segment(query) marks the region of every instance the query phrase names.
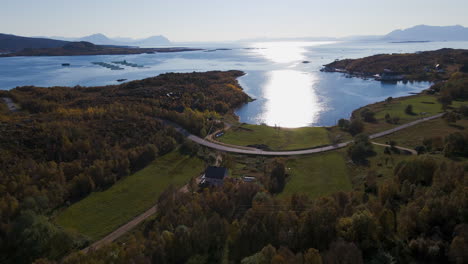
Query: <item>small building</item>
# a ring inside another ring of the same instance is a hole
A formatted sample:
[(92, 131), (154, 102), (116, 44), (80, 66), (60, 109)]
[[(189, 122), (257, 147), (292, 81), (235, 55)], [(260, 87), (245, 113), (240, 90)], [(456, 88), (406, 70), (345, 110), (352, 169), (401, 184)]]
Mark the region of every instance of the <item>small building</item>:
[(251, 176), (243, 176), (242, 179), (244, 182), (255, 182), (256, 180), (256, 178)]
[(222, 186), (224, 182), (224, 180), (228, 175), (228, 169), (223, 167), (209, 166), (205, 171), (204, 175), (201, 178), (201, 180), (200, 185), (215, 186)]

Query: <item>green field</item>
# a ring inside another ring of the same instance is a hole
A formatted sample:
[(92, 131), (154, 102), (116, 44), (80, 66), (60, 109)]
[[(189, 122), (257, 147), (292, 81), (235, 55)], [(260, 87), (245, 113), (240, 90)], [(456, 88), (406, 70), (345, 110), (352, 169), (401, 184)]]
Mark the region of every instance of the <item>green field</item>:
[[(383, 119), (387, 113), (392, 117), (397, 116), (403, 119), (414, 119), (420, 117), (421, 112), (422, 113), (427, 116), (433, 115), (442, 112), (442, 106), (437, 100), (436, 96), (424, 95), (416, 95), (418, 96), (413, 96), (394, 99), (392, 103), (387, 104), (383, 103), (376, 109), (376, 119)], [(412, 105), (413, 109), (414, 115), (410, 115), (405, 113), (405, 109), (408, 105)]]
[[(398, 98), (394, 98), (390, 103), (380, 102), (366, 106), (358, 110), (354, 114), (358, 117), (360, 111), (365, 108), (368, 108), (375, 113), (376, 122), (370, 123), (366, 122), (364, 132), (370, 134), (387, 130), (399, 125), (413, 121), (420, 118), (434, 115), (438, 113), (442, 112), (442, 105), (437, 100), (435, 96), (421, 94), (412, 96)], [(396, 124), (391, 124), (386, 122), (385, 117), (386, 113), (393, 117), (397, 117), (401, 120)], [(405, 113), (405, 109), (408, 105), (412, 105), (413, 109), (413, 114), (409, 114)]]
[(74, 204), (58, 215), (56, 221), (59, 225), (69, 229), (73, 229), (93, 240), (101, 238), (146, 210), (155, 204), (158, 197), (169, 185), (182, 186), (192, 177), (198, 176), (204, 170), (204, 165), (203, 161), (195, 157), (183, 156), (177, 150), (156, 159), (152, 164), (132, 175), (121, 180), (108, 189), (102, 192), (94, 192), (84, 199)]
[(340, 191), (348, 191), (352, 189), (352, 186), (347, 171), (345, 161), (341, 153), (337, 152), (328, 152), (323, 154), (294, 158), (287, 161), (287, 166), (290, 177), (281, 195), (282, 196), (288, 196), (294, 193), (299, 193), (306, 194), (313, 198), (323, 196)]
[(233, 127), (227, 131), (222, 137), (217, 138), (218, 141), (229, 144), (245, 146), (249, 145), (260, 144), (267, 145), (272, 150), (290, 150), (310, 148), (321, 145), (325, 145), (330, 143), (329, 137), (326, 128), (320, 127), (308, 127), (289, 129), (291, 128), (276, 128), (263, 125), (254, 125), (244, 124), (238, 127)]

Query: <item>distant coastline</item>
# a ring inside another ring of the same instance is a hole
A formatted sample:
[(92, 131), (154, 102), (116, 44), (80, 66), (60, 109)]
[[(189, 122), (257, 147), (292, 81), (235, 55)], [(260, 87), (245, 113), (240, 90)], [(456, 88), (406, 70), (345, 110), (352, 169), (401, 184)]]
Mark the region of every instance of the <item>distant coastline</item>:
[(119, 55), (160, 53), (193, 51), (204, 50), (197, 48), (177, 47), (157, 48), (143, 48), (133, 47), (111, 46), (95, 45), (89, 42), (72, 42), (61, 47), (47, 48), (27, 48), (17, 52), (5, 53), (0, 53), (0, 57), (36, 56), (71, 56), (94, 55)]
[(427, 43), (432, 41), (426, 40), (421, 40), (423, 41), (417, 40), (411, 40), (407, 41), (392, 41), (388, 43), (396, 43), (394, 44), (403, 43)]

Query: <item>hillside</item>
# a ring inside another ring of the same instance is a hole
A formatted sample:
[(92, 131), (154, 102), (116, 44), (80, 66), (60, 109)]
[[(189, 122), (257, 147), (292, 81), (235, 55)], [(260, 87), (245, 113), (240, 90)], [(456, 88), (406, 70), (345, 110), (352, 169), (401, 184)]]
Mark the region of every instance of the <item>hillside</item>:
[(32, 38), (6, 34), (0, 34), (0, 50), (7, 52), (17, 52), (27, 48), (31, 49), (44, 48), (58, 48), (63, 46), (68, 43), (68, 41), (56, 40), (44, 38)]

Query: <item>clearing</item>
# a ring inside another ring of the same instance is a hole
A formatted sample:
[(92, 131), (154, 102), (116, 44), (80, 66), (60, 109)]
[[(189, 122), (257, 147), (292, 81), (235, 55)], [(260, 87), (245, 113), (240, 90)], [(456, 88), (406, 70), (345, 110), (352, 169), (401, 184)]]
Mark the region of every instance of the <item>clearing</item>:
[(352, 189), (352, 186), (348, 174), (345, 160), (341, 152), (328, 152), (322, 154), (293, 158), (287, 161), (286, 166), (288, 168), (289, 178), (283, 191), (279, 196), (288, 196), (297, 193), (307, 194), (308, 196), (313, 198), (323, 196), (340, 191), (348, 191)]

